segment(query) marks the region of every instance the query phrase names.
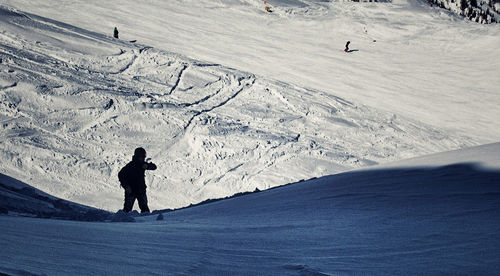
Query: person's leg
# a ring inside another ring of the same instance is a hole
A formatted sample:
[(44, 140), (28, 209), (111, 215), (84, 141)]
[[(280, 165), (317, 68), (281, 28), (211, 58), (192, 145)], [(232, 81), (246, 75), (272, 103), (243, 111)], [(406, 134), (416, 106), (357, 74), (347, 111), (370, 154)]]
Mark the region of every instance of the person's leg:
[(133, 206), (136, 199), (136, 197), (133, 193), (125, 191), (125, 195), (124, 206), (123, 211), (128, 213), (129, 212), (133, 209)]
[(137, 197), (140, 209), (141, 209), (141, 213), (151, 212), (148, 206), (148, 202), (146, 194), (146, 191), (142, 192), (141, 192)]

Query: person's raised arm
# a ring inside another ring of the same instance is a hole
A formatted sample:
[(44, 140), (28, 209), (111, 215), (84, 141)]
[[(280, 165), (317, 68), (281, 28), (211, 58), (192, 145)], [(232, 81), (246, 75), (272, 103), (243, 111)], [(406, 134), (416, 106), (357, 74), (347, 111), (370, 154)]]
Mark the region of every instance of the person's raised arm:
[(149, 162), (151, 163), (145, 163), (149, 166), (145, 169), (150, 170), (156, 170), (157, 168), (157, 166), (153, 163)]

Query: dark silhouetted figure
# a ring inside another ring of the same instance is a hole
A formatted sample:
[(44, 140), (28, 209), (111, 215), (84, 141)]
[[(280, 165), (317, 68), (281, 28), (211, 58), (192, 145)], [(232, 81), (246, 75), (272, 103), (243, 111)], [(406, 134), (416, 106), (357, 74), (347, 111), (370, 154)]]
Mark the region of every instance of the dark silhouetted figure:
[(114, 33), (113, 34), (114, 38), (118, 39), (119, 37), (119, 33), (117, 27), (114, 28)]
[(156, 170), (157, 166), (150, 162), (146, 162), (146, 152), (144, 148), (137, 148), (135, 151), (131, 162), (121, 169), (118, 175), (121, 185), (125, 190), (125, 198), (123, 211), (130, 212), (132, 209), (136, 199), (137, 199), (141, 210), (141, 213), (150, 212), (146, 195), (145, 172), (147, 170)]
[(349, 47), (350, 41), (347, 41), (346, 45), (345, 46), (345, 50), (343, 51), (348, 52), (349, 52)]

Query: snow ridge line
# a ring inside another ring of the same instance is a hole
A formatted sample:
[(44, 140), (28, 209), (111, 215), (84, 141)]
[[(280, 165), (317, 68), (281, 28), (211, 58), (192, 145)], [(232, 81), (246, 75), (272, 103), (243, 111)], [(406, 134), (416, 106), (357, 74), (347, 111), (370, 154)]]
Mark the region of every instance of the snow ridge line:
[(221, 65), (220, 64), (212, 63), (193, 63), (193, 66), (202, 67), (221, 67)]
[[(149, 103), (149, 107), (162, 108), (166, 107), (185, 108), (190, 107), (201, 104), (218, 95), (222, 90), (222, 88), (218, 88), (215, 93), (213, 93), (193, 102), (174, 103), (168, 102), (159, 102)], [(147, 97), (154, 99), (155, 96), (164, 96), (163, 94), (153, 93), (152, 94), (148, 94)], [(214, 84), (222, 80), (220, 78), (218, 81), (205, 85), (204, 88)], [(185, 90), (180, 90), (185, 92), (190, 90), (191, 89), (187, 89)], [(138, 96), (141, 96), (142, 94), (137, 93)], [(147, 103), (142, 103), (142, 105), (147, 105)]]
[(17, 86), (17, 82), (15, 82), (11, 84), (6, 86), (0, 87), (0, 90), (4, 90), (10, 88), (15, 87)]
[(146, 46), (142, 48), (139, 50), (140, 55), (141, 54), (146, 51), (153, 48), (154, 47), (148, 46)]
[(244, 85), (242, 85), (242, 78), (238, 79), (239, 85), (242, 86), (239, 90), (234, 93), (235, 94), (220, 103), (210, 108), (204, 109), (199, 111), (195, 111), (195, 113), (188, 122), (184, 128), (184, 130), (187, 130), (190, 126), (193, 120), (197, 117), (203, 114), (211, 111), (215, 109), (223, 106), (229, 102), (230, 101), (236, 98), (241, 92), (245, 90), (245, 87), (249, 87), (253, 86), (256, 80), (255, 76), (254, 75), (250, 75), (245, 78), (246, 79), (252, 79), (251, 83), (247, 83)]
[(135, 62), (138, 57), (139, 56), (134, 54), (133, 58), (131, 60), (126, 66), (121, 69), (120, 69), (116, 72), (111, 72), (108, 74), (115, 75), (120, 74), (124, 72), (130, 68)]
[(205, 102), (211, 98), (219, 94), (222, 90), (223, 89), (217, 89), (217, 91), (211, 95), (208, 95), (203, 98), (192, 103), (183, 103), (175, 105), (178, 107), (189, 107), (200, 104), (201, 103)]
[(105, 73), (81, 67), (77, 65), (68, 64), (67, 62), (39, 52), (35, 52), (23, 49), (18, 49), (0, 42), (0, 55), (12, 60), (12, 62), (9, 66), (16, 69), (17, 71), (24, 72), (28, 78), (31, 77), (35, 79), (42, 79), (49, 83), (58, 83), (59, 81), (54, 80), (54, 74), (62, 80), (70, 80), (84, 86), (89, 86), (89, 83), (85, 75), (85, 71), (89, 74), (98, 74), (100, 82), (92, 82), (92, 86), (97, 87), (98, 83), (105, 87), (108, 81), (102, 77)]
[(4, 55), (4, 56), (13, 60), (17, 59), (25, 62), (30, 64), (34, 64), (43, 68), (47, 68), (47, 71), (53, 70), (53, 66), (50, 65), (58, 63), (61, 64), (65, 64), (65, 62), (59, 60), (42, 53), (34, 53), (31, 51), (22, 49), (18, 49), (0, 42), (0, 46), (3, 50), (0, 50), (0, 55)]

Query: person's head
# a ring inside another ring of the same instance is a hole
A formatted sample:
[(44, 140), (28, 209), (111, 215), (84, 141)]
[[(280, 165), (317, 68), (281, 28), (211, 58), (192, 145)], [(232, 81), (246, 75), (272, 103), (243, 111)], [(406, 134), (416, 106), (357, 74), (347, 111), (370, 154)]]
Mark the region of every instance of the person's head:
[(141, 147), (135, 149), (133, 159), (136, 160), (143, 162), (145, 161), (147, 155), (145, 149)]

